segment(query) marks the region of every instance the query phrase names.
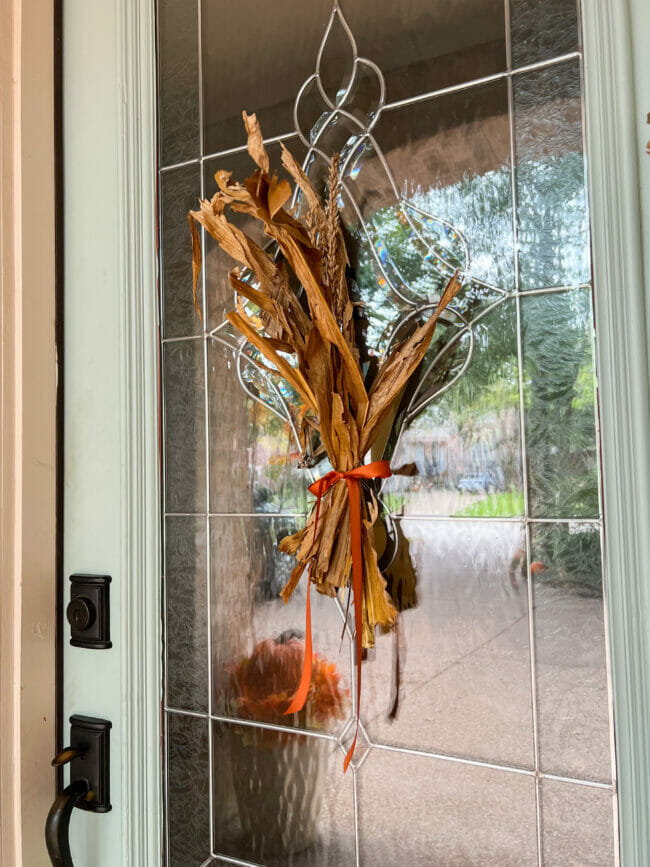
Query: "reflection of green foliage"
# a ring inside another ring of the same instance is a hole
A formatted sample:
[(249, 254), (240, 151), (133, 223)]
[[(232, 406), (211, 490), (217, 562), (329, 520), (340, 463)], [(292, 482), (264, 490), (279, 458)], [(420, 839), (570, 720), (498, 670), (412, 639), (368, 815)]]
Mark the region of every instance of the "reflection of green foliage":
[(533, 515), (555, 517), (593, 517), (598, 515), (598, 487), (595, 438), (594, 389), (592, 366), (590, 293), (581, 290), (525, 298), (522, 303), (524, 338), (527, 416), (527, 447), (529, 460), (530, 498)]
[(512, 489), (510, 491), (494, 493), (479, 501), (455, 513), (453, 517), (506, 517), (524, 514), (524, 502), (523, 491)]
[(594, 372), (593, 365), (590, 358), (579, 370), (574, 385), (574, 396), (571, 405), (572, 409), (578, 412), (587, 411), (593, 415), (594, 409)]
[(553, 586), (568, 587), (584, 595), (600, 596), (602, 592), (602, 580), (600, 542), (600, 537), (597, 527), (585, 527), (561, 525), (537, 525), (534, 530), (532, 542), (533, 559), (541, 560), (547, 568), (538, 574), (536, 580)]

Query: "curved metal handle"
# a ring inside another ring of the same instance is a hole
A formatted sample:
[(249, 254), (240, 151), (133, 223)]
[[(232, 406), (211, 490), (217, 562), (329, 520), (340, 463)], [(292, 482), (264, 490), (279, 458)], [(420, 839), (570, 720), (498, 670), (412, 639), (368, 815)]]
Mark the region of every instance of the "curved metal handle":
[(70, 820), (73, 809), (78, 802), (88, 794), (89, 789), (87, 781), (79, 778), (66, 787), (56, 798), (48, 814), (45, 827), (45, 836), (48, 853), (53, 867), (74, 867), (69, 846), (69, 828)]

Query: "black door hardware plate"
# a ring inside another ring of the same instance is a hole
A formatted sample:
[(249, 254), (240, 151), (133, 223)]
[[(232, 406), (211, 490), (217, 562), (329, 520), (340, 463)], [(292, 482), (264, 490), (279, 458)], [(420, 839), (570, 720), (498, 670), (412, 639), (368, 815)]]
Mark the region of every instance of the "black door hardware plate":
[(70, 718), (70, 748), (81, 753), (70, 761), (70, 781), (86, 780), (91, 794), (89, 798), (78, 801), (77, 806), (84, 810), (97, 813), (106, 813), (112, 809), (110, 802), (110, 731), (112, 724), (107, 720), (73, 714)]
[(112, 646), (110, 638), (110, 616), (109, 593), (111, 580), (111, 576), (85, 575), (70, 575), (71, 597), (66, 611), (66, 615), (71, 628), (71, 638), (70, 642), (71, 646), (93, 649), (106, 649)]

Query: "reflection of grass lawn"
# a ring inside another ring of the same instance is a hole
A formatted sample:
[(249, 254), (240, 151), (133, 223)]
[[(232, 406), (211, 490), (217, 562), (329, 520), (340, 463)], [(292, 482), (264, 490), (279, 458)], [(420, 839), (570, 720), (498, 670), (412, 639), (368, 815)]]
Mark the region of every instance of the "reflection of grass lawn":
[(517, 490), (509, 490), (511, 491), (494, 493), (462, 510), (456, 511), (452, 517), (506, 517), (524, 515), (524, 504), (523, 491)]

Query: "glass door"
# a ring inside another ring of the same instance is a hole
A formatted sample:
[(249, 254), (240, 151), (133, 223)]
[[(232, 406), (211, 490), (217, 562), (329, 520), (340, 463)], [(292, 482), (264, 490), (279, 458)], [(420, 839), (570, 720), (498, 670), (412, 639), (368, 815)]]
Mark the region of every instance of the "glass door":
[[(464, 0), (455, 4), (360, 2), (331, 7), (327, 0), (307, 4), (158, 0), (161, 315), (163, 390), (166, 859), (170, 867), (197, 865), (618, 864), (614, 759), (601, 560), (602, 520), (588, 212), (585, 172), (579, 8), (564, 0)], [(424, 365), (431, 369), (404, 407), (405, 423), (377, 455), (411, 471), (387, 480), (379, 492), (382, 568), (399, 592), (400, 628), (379, 636), (365, 663), (360, 740), (350, 772), (341, 771), (353, 722), (354, 645), (349, 634), (341, 641), (345, 607), (325, 597), (313, 599), (314, 648), (325, 684), (322, 703), (291, 726), (268, 690), (268, 680), (294, 669), (293, 651), (304, 627), (304, 586), (284, 605), (278, 594), (293, 567), (276, 543), (302, 526), (312, 502), (306, 486), (322, 472), (299, 467), (298, 408), (223, 318), (235, 303), (226, 276), (233, 264), (206, 235), (200, 318), (193, 307), (188, 211), (216, 191), (214, 172), (223, 168), (242, 181), (252, 172), (240, 111), (257, 113), (273, 166), (279, 168), (282, 141), (320, 189), (333, 153), (343, 154), (342, 211), (359, 299), (365, 306), (368, 357), (379, 356), (435, 298), (456, 269), (464, 286), (439, 328)]]

